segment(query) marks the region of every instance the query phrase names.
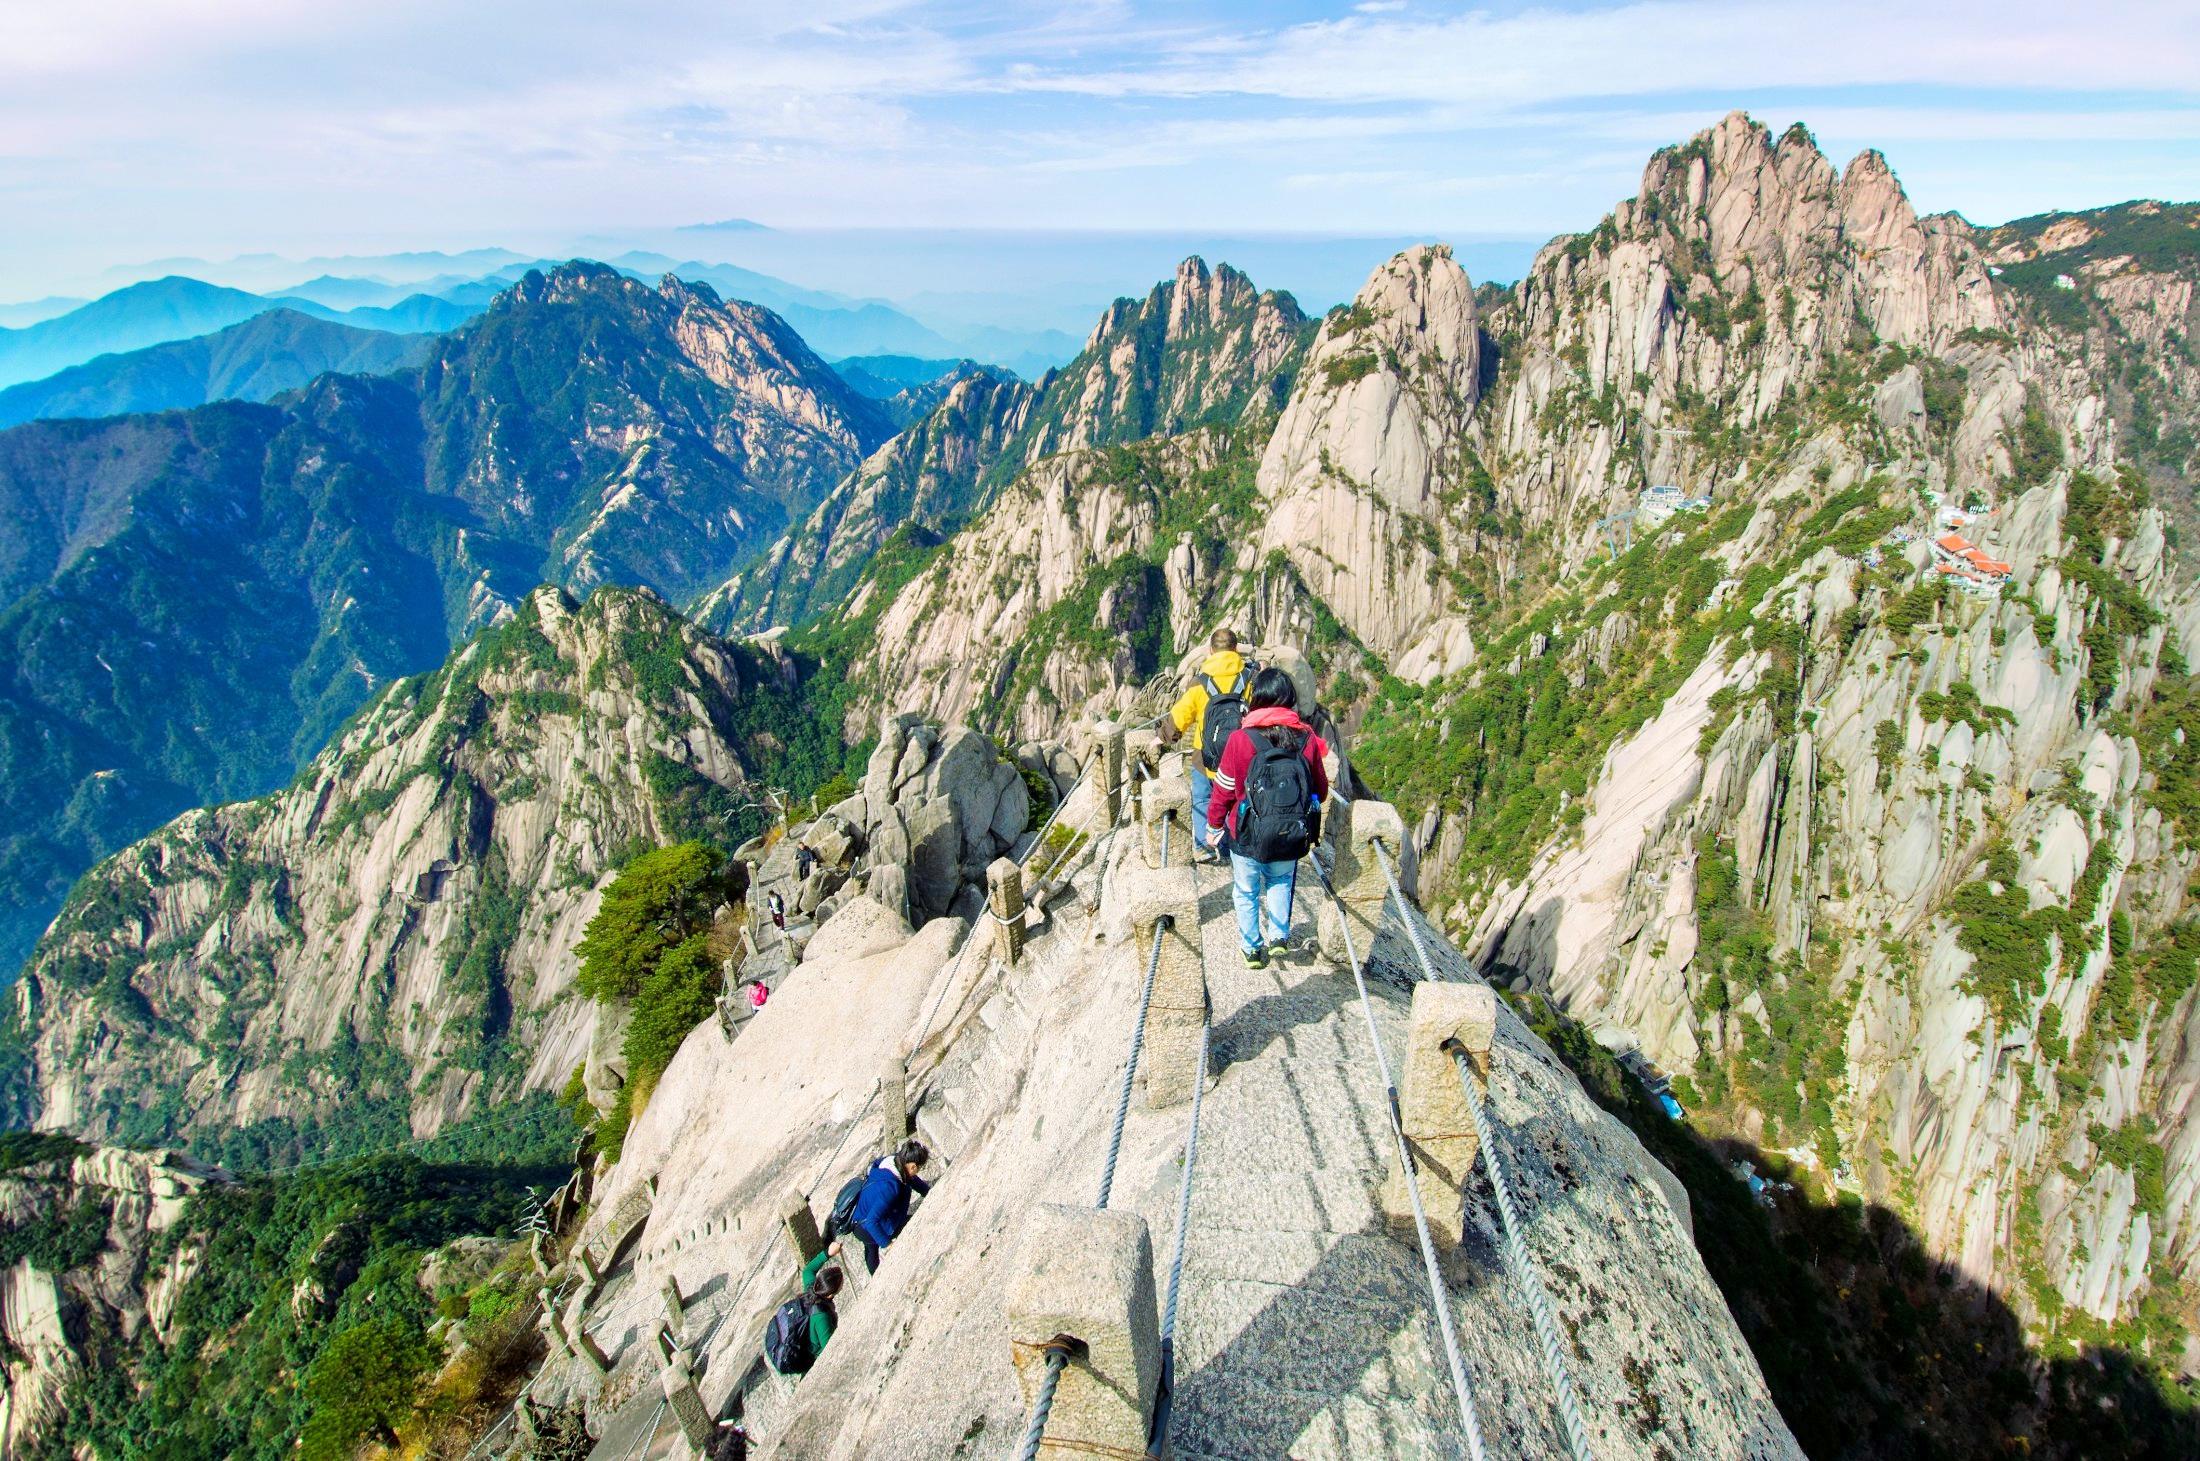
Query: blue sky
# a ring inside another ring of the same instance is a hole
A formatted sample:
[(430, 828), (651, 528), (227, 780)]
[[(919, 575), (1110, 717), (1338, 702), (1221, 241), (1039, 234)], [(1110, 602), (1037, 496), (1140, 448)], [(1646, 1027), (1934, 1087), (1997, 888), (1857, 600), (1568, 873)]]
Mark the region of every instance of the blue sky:
[(1884, 150), (1923, 210), (1956, 209), (1979, 221), (2142, 196), (2200, 197), (2200, 4), (1856, 3), (1835, 8), (1750, 0), (1461, 6), (1418, 0), (1350, 4), (1130, 3), (1126, 0), (912, 5), (870, 0), (593, 2), (426, 0), (0, 0), (0, 286), (6, 297), (110, 263), (167, 255), (550, 244), (559, 237), (743, 215), (781, 226), (1241, 230), (1427, 235), (1542, 235), (1587, 226), (1635, 186), (1645, 154), (1745, 106), (1776, 129), (1802, 119), (1839, 163), (1867, 145)]

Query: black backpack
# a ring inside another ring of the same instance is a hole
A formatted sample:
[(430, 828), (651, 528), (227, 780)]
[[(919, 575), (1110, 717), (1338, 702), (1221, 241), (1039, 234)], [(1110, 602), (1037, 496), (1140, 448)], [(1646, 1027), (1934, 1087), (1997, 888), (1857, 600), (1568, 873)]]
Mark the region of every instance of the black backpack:
[(867, 1182), (868, 1172), (850, 1178), (838, 1191), (824, 1228), (824, 1238), (828, 1243), (836, 1238), (853, 1231), (852, 1215)]
[(1247, 709), (1244, 697), (1257, 670), (1252, 661), (1244, 661), (1232, 689), (1227, 692), (1221, 690), (1210, 676), (1202, 673), (1199, 680), (1208, 693), (1202, 719), (1200, 753), (1204, 768), (1211, 773), (1219, 767), (1224, 749), (1231, 735), (1239, 728)]
[(1263, 728), (1248, 733), (1253, 745), (1253, 756), (1245, 777), (1244, 790), (1233, 847), (1247, 857), (1262, 862), (1295, 861), (1307, 853), (1319, 832), (1318, 812), (1313, 808), (1312, 774), (1305, 755), (1307, 743), (1304, 733), (1283, 729)]
[(816, 1356), (811, 1344), (810, 1323), (815, 1301), (806, 1294), (787, 1300), (775, 1312), (767, 1328), (763, 1345), (766, 1358), (775, 1370), (782, 1375), (805, 1374), (815, 1363)]

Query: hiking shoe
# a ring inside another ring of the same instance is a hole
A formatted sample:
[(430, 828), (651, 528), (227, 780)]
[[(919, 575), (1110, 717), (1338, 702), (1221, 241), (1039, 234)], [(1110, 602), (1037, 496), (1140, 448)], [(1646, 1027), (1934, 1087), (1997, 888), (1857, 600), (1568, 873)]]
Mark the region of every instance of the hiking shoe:
[(1243, 951), (1246, 965), (1249, 969), (1266, 969), (1268, 962), (1268, 955), (1265, 950), (1258, 948)]
[(1287, 942), (1279, 940), (1268, 945), (1266, 953), (1268, 958), (1279, 960), (1284, 958), (1289, 953), (1289, 946)]

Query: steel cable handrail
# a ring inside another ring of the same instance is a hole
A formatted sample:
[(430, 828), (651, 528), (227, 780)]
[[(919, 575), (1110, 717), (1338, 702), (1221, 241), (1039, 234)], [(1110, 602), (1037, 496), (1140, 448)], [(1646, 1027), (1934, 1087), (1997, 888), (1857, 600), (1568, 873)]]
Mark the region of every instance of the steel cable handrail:
[(1045, 1368), (1026, 1429), (1018, 1449), (1019, 1461), (1034, 1461), (1043, 1442), (1044, 1432), (1049, 1419), (1060, 1379), (1069, 1357), (1068, 1347), (1051, 1343), (1046, 1350)]
[[(1156, 920), (1152, 947), (1128, 1057), (1124, 1070), (1095, 1207), (1105, 1210), (1109, 1203), (1135, 1077), (1140, 1057), (1150, 1004), (1157, 973), (1162, 940), (1167, 930), (1169, 921), (1165, 915)], [(1161, 830), (1162, 862), (1166, 865), (1168, 841), (1168, 824), (1164, 822)]]
[[(1564, 1435), (1575, 1461), (1591, 1461), (1592, 1457), (1569, 1370), (1566, 1366), (1550, 1301), (1523, 1240), (1481, 1092), (1465, 1053), (1454, 1048), (1451, 1052), (1460, 1074), (1482, 1159), (1489, 1174), (1500, 1220), (1503, 1250), (1526, 1295)], [(1408, 902), (1381, 841), (1371, 839), (1372, 848), (1425, 979), (1433, 981), (1438, 978), (1412, 906)]]
[(1388, 1118), (1412, 1210), (1431, 1295), (1461, 1417), (1462, 1429), (1471, 1461), (1486, 1461), (1479, 1419), (1452, 1320), (1448, 1290), (1444, 1283), (1414, 1171), (1413, 1157), (1403, 1129), (1399, 1095), (1383, 1046), (1351, 930), (1349, 915), (1326, 871), (1313, 859), (1316, 870), (1337, 909), (1347, 954), (1384, 1089)]

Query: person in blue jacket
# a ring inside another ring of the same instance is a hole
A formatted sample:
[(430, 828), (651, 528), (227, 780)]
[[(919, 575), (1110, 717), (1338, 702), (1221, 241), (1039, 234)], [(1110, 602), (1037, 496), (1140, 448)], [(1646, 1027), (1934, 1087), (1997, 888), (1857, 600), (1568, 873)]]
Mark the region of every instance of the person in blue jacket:
[(903, 1142), (891, 1155), (881, 1158), (869, 1171), (850, 1219), (850, 1231), (862, 1241), (866, 1271), (875, 1274), (881, 1250), (890, 1244), (907, 1223), (911, 1193), (928, 1194), (931, 1184), (918, 1174), (929, 1161), (929, 1151), (921, 1141), (912, 1138)]

